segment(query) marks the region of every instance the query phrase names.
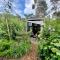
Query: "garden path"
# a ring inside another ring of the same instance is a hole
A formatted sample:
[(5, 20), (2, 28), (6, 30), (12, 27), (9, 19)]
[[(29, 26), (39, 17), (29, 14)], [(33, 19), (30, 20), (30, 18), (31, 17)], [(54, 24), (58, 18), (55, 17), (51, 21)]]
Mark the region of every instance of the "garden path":
[(29, 50), (29, 54), (28, 52), (23, 58), (22, 56), (21, 60), (37, 60), (38, 59), (37, 54), (37, 43), (35, 39), (36, 38), (31, 38), (31, 40), (32, 46), (30, 52)]
[[(38, 60), (37, 54), (37, 50), (38, 44), (36, 40), (36, 38), (31, 38), (31, 50), (25, 55), (21, 58), (17, 59), (0, 59), (1, 60)], [(39, 60), (40, 60), (40, 59), (39, 58)]]

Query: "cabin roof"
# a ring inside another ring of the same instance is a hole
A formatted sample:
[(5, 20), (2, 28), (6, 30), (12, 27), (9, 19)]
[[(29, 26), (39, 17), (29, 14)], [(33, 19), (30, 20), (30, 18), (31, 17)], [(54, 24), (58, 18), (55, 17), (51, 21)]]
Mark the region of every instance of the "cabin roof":
[(28, 21), (43, 21), (45, 19), (41, 18), (32, 18), (28, 19)]
[(43, 20), (45, 19), (41, 18), (31, 18), (30, 20), (29, 18), (27, 22), (32, 23), (43, 25)]

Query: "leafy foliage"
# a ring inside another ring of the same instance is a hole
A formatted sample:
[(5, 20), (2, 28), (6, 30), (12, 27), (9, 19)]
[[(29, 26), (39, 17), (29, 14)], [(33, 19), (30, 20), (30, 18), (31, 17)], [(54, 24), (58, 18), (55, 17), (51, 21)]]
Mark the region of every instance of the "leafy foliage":
[[(21, 21), (15, 16), (9, 14), (5, 14), (6, 17), (7, 15), (7, 22), (6, 24), (6, 19), (5, 19), (3, 14), (0, 21), (0, 38), (3, 38), (10, 39), (8, 38), (9, 36), (10, 33), (10, 37), (11, 39), (15, 39), (15, 38), (18, 34), (19, 33), (23, 32), (24, 31), (25, 31), (26, 22), (25, 21)], [(8, 23), (8, 28), (7, 26)], [(9, 31), (9, 35), (8, 33)], [(9, 20), (9, 18), (10, 18), (10, 19)]]
[[(14, 16), (9, 13), (3, 13), (5, 14), (1, 14), (0, 17), (0, 57), (14, 58), (16, 58), (20, 57), (28, 52), (30, 48), (30, 43), (28, 34), (25, 29), (26, 29), (26, 22), (21, 20), (18, 20), (20, 19), (16, 16)], [(10, 37), (10, 38), (9, 39), (9, 37)]]
[(1, 56), (6, 57), (15, 58), (20, 57), (26, 53), (26, 51), (27, 53), (30, 48), (30, 43), (25, 41), (23, 41), (19, 42), (19, 43), (13, 40), (9, 41), (10, 40), (0, 40), (0, 58)]
[(39, 56), (43, 59), (41, 60), (60, 60), (60, 20), (57, 19), (55, 20), (52, 19), (52, 20), (45, 21), (45, 25), (43, 30), (42, 39), (38, 39), (40, 40), (38, 48), (38, 52)]

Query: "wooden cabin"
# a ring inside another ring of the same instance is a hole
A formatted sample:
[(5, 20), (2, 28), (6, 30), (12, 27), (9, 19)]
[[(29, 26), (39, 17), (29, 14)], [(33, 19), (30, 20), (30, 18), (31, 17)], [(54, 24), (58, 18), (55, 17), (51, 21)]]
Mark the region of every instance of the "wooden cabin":
[(28, 19), (27, 24), (27, 31), (33, 30), (32, 31), (33, 36), (34, 35), (39, 34), (38, 31), (39, 33), (42, 29), (44, 25), (43, 21), (44, 19), (39, 18), (41, 19), (37, 18), (30, 18), (32, 19)]
[[(35, 17), (28, 19), (27, 24), (27, 31), (30, 31), (31, 28), (33, 34), (35, 35), (40, 31), (41, 31), (44, 24), (43, 22), (44, 20), (44, 13), (43, 4), (41, 2), (45, 1), (43, 0), (34, 0), (35, 3), (32, 5), (32, 9), (35, 9)], [(35, 6), (34, 7), (34, 5), (35, 5)]]

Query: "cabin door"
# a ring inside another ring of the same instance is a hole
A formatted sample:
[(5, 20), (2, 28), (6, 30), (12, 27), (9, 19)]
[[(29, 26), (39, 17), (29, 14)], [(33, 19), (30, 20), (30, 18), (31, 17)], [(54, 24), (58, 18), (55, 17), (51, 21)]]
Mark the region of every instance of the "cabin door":
[(33, 35), (40, 34), (38, 33), (40, 30), (40, 24), (38, 24), (32, 23), (32, 31)]

